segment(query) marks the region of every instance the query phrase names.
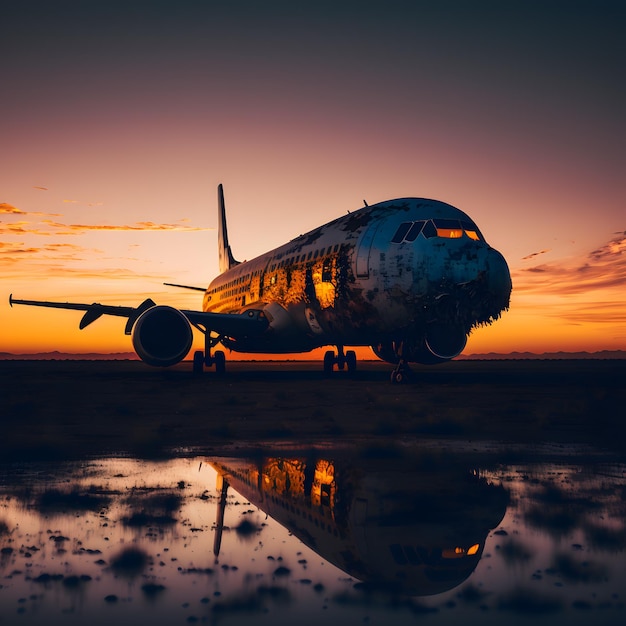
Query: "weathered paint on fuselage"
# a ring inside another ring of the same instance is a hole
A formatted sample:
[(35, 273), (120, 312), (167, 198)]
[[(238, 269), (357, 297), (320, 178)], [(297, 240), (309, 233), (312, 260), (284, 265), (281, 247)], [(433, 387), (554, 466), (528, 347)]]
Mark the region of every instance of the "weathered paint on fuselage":
[[(247, 309), (263, 310), (270, 323), (268, 331), (260, 337), (222, 340), (225, 347), (244, 352), (301, 352), (325, 345), (404, 345), (405, 357), (411, 361), (423, 347), (425, 334), (433, 324), (457, 329), (465, 337), (474, 326), (492, 322), (508, 307), (511, 285), (508, 268), (502, 256), (485, 242), (475, 225), (465, 213), (447, 204), (432, 200), (409, 198), (388, 201), (349, 213), (253, 260), (239, 264), (214, 279), (205, 293), (203, 311), (224, 313), (239, 313)], [(437, 229), (433, 220), (456, 220), (459, 229)], [(422, 221), (422, 232), (411, 241), (412, 235), (402, 237), (402, 232), (415, 223), (418, 230)]]

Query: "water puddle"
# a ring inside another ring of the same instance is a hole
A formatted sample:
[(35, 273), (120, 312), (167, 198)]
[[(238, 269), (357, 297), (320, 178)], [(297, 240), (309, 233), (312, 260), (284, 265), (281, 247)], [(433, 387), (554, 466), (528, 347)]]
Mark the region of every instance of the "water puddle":
[(248, 458), (195, 455), (158, 460), (104, 458), (74, 463), (31, 463), (0, 466), (0, 622), (26, 624), (49, 622), (104, 624), (119, 623), (302, 624), (334, 623), (351, 624), (413, 624), (418, 616), (433, 624), (482, 623), (621, 623), (626, 615), (626, 465), (588, 450), (467, 449), (447, 443), (445, 447), (405, 444), (389, 449), (363, 448), (359, 453), (329, 447), (292, 452), (260, 449)]

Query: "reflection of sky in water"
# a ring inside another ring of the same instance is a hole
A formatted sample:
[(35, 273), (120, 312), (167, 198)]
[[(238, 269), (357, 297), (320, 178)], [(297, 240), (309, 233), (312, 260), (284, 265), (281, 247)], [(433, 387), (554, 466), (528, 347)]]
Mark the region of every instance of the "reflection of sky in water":
[[(242, 495), (229, 488), (219, 559), (214, 556), (219, 497), (217, 472), (205, 457), (154, 462), (125, 459), (103, 459), (75, 466), (45, 464), (3, 468), (0, 478), (0, 623), (68, 623), (235, 624), (253, 620), (255, 624), (310, 623), (414, 623), (419, 617), (432, 624), (481, 623), (621, 623), (625, 615), (626, 573), (626, 491), (623, 466), (604, 463), (593, 467), (557, 462), (492, 467), (480, 471), (482, 486), (496, 493), (508, 492), (508, 507), (503, 518), (490, 496), (454, 477), (458, 470), (429, 465), (394, 468), (394, 461), (377, 459), (354, 464), (336, 461), (326, 492), (311, 474), (309, 493), (296, 485), (297, 479), (276, 477), (277, 462), (216, 459), (215, 466), (262, 479)], [(447, 591), (423, 597), (405, 595), (392, 587), (365, 587), (333, 564), (338, 558), (352, 564), (360, 557), (378, 564), (397, 534), (397, 545), (451, 542), (465, 531), (475, 539), (477, 527), (484, 526), (480, 551), (466, 579)], [(310, 544), (317, 543), (318, 554), (251, 502), (259, 501), (258, 485), (264, 483), (266, 508), (284, 506), (285, 496), (295, 510), (312, 497), (319, 508), (326, 497), (327, 517), (340, 528), (339, 538), (321, 545), (323, 535), (299, 522), (300, 535)], [(357, 509), (370, 498), (365, 518)], [(437, 492), (445, 502), (431, 500)], [(341, 555), (342, 536), (347, 547)], [(273, 492), (274, 504), (266, 504)]]

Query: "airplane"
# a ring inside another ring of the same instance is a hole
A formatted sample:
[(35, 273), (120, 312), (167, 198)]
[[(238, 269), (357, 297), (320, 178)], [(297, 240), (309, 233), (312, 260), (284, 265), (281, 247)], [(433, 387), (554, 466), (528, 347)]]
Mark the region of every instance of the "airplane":
[(78, 328), (84, 329), (103, 315), (126, 317), (125, 334), (132, 335), (132, 344), (138, 356), (149, 365), (164, 367), (175, 365), (187, 357), (192, 345), (194, 327), (205, 336), (204, 350), (193, 353), (193, 372), (198, 374), (213, 365), (217, 374), (225, 373), (225, 353), (214, 349), (218, 344), (234, 352), (275, 354), (302, 353), (324, 346), (336, 346), (324, 354), (324, 372), (331, 376), (334, 369), (356, 371), (356, 352), (343, 347), (370, 346), (377, 357), (394, 365), (390, 381), (401, 384), (412, 378), (409, 363), (434, 364), (452, 360), (464, 349), (469, 333), (478, 326), (491, 324), (508, 308), (512, 286), (509, 269), (503, 255), (488, 244), (477, 226), (466, 213), (441, 201), (419, 198), (399, 198), (363, 206), (244, 263), (235, 260), (228, 239), (223, 186), (218, 185), (218, 224), (219, 274), (206, 288), (168, 283), (164, 284), (204, 292), (202, 310), (180, 310), (171, 306), (157, 305), (150, 297), (136, 307), (16, 299), (10, 294), (9, 305), (17, 304), (85, 311)]

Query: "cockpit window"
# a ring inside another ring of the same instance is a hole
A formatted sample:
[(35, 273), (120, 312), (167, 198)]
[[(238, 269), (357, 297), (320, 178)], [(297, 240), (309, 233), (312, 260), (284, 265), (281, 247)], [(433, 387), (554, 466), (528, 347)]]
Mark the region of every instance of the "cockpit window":
[(458, 238), (462, 237), (463, 233), (459, 220), (445, 219), (435, 219), (433, 221), (437, 230), (437, 236), (445, 238)]
[(396, 243), (400, 243), (404, 240), (405, 236), (409, 230), (412, 226), (412, 222), (403, 222), (398, 228), (396, 232), (390, 242)]
[(413, 223), (411, 227), (407, 233), (405, 237), (405, 241), (412, 242), (415, 240), (422, 230), (425, 223), (424, 219)]
[(424, 226), (422, 230), (422, 234), (427, 238), (432, 238), (437, 236), (437, 230), (432, 221), (433, 220), (428, 220)]
[(391, 241), (393, 243), (414, 242), (420, 233), (426, 238), (432, 238), (436, 237), (453, 239), (460, 238), (464, 235), (473, 240), (478, 241), (484, 241), (484, 238), (475, 224), (468, 220), (446, 219), (438, 219), (420, 220), (413, 222), (404, 222), (400, 224)]
[(473, 222), (462, 220), (461, 223), (466, 235), (472, 239), (477, 240), (485, 240), (478, 228)]

